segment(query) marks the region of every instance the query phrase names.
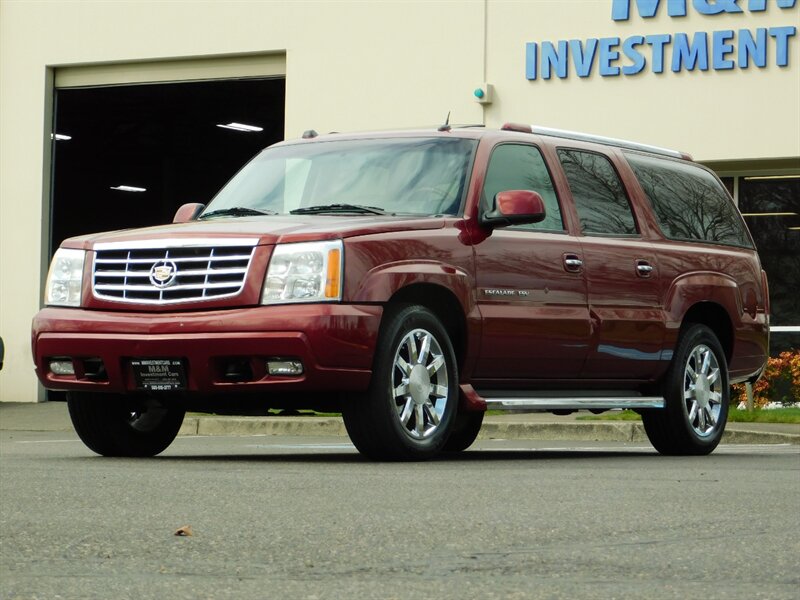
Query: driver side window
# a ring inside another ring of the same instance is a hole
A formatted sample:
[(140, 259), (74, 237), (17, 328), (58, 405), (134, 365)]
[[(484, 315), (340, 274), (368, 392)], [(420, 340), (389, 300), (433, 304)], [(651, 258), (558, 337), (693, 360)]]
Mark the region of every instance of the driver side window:
[(552, 231), (564, 231), (564, 226), (558, 201), (550, 175), (540, 151), (534, 146), (511, 144), (504, 144), (495, 148), (492, 153), (484, 182), (482, 201), (491, 211), (497, 193), (508, 190), (531, 190), (539, 193), (544, 201), (547, 216), (541, 222), (513, 227), (524, 229)]

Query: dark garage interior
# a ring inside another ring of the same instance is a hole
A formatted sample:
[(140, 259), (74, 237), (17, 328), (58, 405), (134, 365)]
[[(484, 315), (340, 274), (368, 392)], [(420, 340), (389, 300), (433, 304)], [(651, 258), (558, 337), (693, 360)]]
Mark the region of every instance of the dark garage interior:
[(87, 233), (170, 223), (178, 206), (188, 202), (207, 203), (234, 173), (259, 150), (284, 138), (285, 82), (284, 78), (270, 78), (60, 89), (56, 93), (51, 229), (51, 255), (64, 238)]

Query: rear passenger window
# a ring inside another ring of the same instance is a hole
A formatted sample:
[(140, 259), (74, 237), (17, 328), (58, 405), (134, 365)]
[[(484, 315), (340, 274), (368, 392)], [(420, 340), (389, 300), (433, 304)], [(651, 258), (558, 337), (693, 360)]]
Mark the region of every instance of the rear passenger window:
[(629, 235), (638, 234), (634, 217), (622, 184), (616, 171), (608, 159), (600, 154), (582, 151), (561, 149), (557, 152), (566, 175), (584, 234), (617, 235)]
[(552, 181), (541, 153), (536, 147), (524, 145), (504, 144), (494, 149), (491, 156), (484, 183), (484, 199), (493, 209), (493, 201), (498, 192), (510, 190), (531, 190), (539, 193), (544, 201), (547, 216), (541, 222), (519, 226), (514, 228), (559, 231), (564, 229), (558, 202)]
[(752, 248), (751, 242), (740, 217), (721, 185), (712, 174), (694, 165), (636, 154), (626, 153), (626, 158), (650, 201), (660, 228), (667, 238), (688, 241), (703, 241)]

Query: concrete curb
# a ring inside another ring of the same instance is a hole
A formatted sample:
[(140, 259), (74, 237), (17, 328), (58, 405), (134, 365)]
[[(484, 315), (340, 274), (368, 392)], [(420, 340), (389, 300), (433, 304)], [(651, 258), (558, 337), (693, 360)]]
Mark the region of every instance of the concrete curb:
[[(649, 443), (641, 423), (620, 421), (547, 423), (527, 422), (512, 422), (487, 418), (480, 432), (479, 439), (501, 439), (609, 441), (614, 442)], [(179, 435), (213, 436), (218, 435), (239, 436), (256, 435), (347, 436), (342, 419), (331, 417), (250, 417), (190, 416), (185, 419)], [(800, 434), (759, 431), (737, 429), (726, 429), (722, 442), (729, 444), (789, 444), (800, 445)]]

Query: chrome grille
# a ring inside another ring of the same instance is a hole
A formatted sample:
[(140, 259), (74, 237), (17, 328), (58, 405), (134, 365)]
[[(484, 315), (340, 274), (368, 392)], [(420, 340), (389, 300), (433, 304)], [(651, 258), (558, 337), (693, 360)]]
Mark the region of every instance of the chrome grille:
[(93, 292), (96, 297), (121, 302), (161, 304), (210, 300), (238, 295), (243, 288), (257, 240), (188, 240), (165, 242), (159, 239), (160, 245), (153, 242), (98, 244), (95, 249), (93, 272)]

